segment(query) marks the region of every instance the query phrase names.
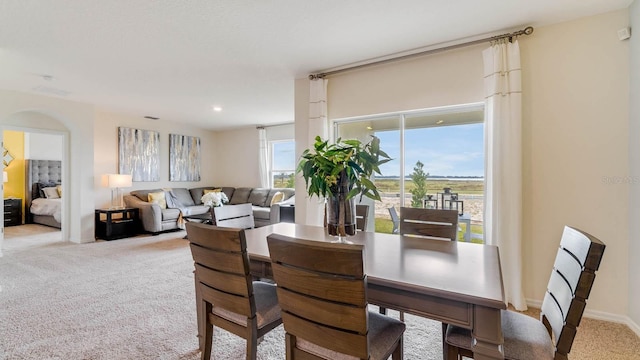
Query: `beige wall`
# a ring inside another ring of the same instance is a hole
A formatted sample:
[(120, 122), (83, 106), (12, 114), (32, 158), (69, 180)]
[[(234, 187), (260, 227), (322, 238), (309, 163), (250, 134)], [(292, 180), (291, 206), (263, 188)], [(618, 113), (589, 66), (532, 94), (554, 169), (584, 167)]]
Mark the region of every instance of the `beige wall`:
[(524, 202), (524, 238), (525, 292), (528, 299), (542, 299), (559, 238), (564, 224), (580, 228), (599, 238), (608, 245), (587, 309), (625, 316), (628, 311), (627, 283), (629, 272), (627, 252), (629, 245), (628, 222), (629, 200), (628, 183), (618, 180), (628, 176), (628, 88), (629, 65), (628, 42), (618, 41), (617, 30), (628, 25), (628, 12), (624, 10), (537, 29), (531, 37), (522, 43), (523, 88)]
[[(190, 188), (201, 186), (215, 185), (219, 167), (216, 146), (215, 135), (212, 131), (208, 131), (165, 120), (151, 120), (140, 117), (120, 114), (101, 109), (96, 111), (96, 122), (94, 130), (94, 171), (93, 184), (95, 188), (94, 201), (97, 207), (109, 206), (111, 190), (101, 186), (101, 175), (111, 173), (118, 173), (118, 127), (126, 127), (158, 131), (160, 135), (160, 182), (134, 182), (131, 189), (123, 189), (125, 193), (138, 189), (182, 187)], [(201, 182), (169, 182), (169, 134), (176, 134), (201, 137)]]
[[(629, 270), (627, 252), (629, 247), (628, 224), (629, 199), (627, 185), (614, 183), (616, 178), (628, 175), (628, 84), (629, 64), (627, 43), (618, 41), (616, 31), (628, 25), (628, 12), (624, 10), (552, 26), (536, 28), (533, 35), (520, 39), (523, 73), (523, 106), (524, 228), (523, 239), (525, 296), (531, 304), (539, 305), (544, 293), (564, 224), (579, 227), (602, 239), (608, 246), (588, 307), (589, 314), (622, 321), (628, 310), (627, 284)], [(332, 77), (329, 81), (329, 114), (332, 119), (346, 117), (482, 101), (482, 51), (488, 45), (480, 45), (403, 62), (360, 70)]]
[(259, 166), (258, 164), (259, 160), (258, 131), (254, 126), (245, 128), (215, 133), (215, 151), (214, 156), (219, 166), (215, 170), (215, 186), (221, 186), (246, 187), (260, 187)]
[(636, 333), (640, 334), (640, 300), (640, 275), (640, 238), (637, 234), (640, 234), (640, 205), (640, 158), (640, 141), (638, 141), (640, 130), (640, 87), (640, 34), (638, 30), (640, 26), (640, 0), (635, 0), (631, 6), (629, 15), (631, 28), (636, 30), (629, 42), (630, 50), (630, 94), (629, 99), (633, 99), (630, 103), (629, 132), (628, 138), (629, 144), (630, 184), (629, 241), (629, 274), (635, 274), (629, 277), (629, 316), (636, 325)]

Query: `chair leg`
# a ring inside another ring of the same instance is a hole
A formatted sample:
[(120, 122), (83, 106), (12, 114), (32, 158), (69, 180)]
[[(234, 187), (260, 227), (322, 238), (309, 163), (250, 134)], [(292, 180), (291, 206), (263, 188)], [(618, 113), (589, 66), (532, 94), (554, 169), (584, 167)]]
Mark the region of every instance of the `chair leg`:
[(254, 317), (253, 319), (249, 320), (247, 328), (248, 332), (246, 348), (246, 360), (257, 360), (257, 347), (258, 343), (257, 334), (257, 319)]
[(296, 338), (292, 335), (288, 333), (285, 334), (286, 344), (286, 360), (292, 360), (295, 347), (296, 347)]
[(204, 346), (201, 350), (201, 360), (210, 360), (211, 356), (212, 349), (213, 327), (211, 323), (208, 319), (208, 314), (210, 314), (212, 310), (211, 304), (205, 302), (204, 306), (206, 318), (204, 325), (204, 329), (203, 340)]
[(400, 311), (399, 317), (400, 319), (400, 321), (404, 322), (405, 320), (404, 315), (404, 311)]
[(397, 345), (392, 354), (392, 360), (403, 360), (403, 336), (400, 336)]
[(379, 309), (379, 313), (385, 315), (387, 314), (387, 309), (385, 307), (381, 307), (380, 305)]
[[(449, 357), (448, 353), (448, 349), (449, 347), (446, 342), (446, 334), (448, 325), (445, 323), (441, 323), (442, 329), (442, 335), (443, 355), (443, 360), (447, 360), (451, 359), (453, 360), (453, 358)], [(458, 360), (457, 356), (454, 360)]]

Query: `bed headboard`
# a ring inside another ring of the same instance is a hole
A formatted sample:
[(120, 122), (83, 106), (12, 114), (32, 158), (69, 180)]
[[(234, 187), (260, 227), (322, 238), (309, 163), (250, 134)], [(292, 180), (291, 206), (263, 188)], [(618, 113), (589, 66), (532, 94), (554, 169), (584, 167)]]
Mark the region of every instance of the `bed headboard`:
[(40, 188), (41, 190), (43, 184), (61, 184), (61, 176), (62, 172), (60, 160), (39, 160), (29, 159), (25, 161), (25, 211), (27, 223), (31, 222), (29, 209), (31, 205), (31, 200), (41, 197)]

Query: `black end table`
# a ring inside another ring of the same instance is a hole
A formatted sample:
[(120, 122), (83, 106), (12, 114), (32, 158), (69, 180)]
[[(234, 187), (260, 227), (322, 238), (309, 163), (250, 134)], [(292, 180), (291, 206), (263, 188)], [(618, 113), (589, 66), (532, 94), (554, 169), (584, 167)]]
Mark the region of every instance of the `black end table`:
[(125, 208), (123, 209), (95, 209), (95, 237), (106, 240), (114, 240), (137, 235), (140, 231), (139, 214), (139, 208)]

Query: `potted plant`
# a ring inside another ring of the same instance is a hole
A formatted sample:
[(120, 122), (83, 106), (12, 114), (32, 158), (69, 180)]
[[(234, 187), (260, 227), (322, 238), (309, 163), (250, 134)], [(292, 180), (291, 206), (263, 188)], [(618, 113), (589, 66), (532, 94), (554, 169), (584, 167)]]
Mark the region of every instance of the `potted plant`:
[(356, 223), (355, 216), (355, 195), (366, 196), (374, 200), (380, 200), (379, 193), (371, 178), (374, 173), (381, 174), (379, 166), (391, 160), (387, 154), (380, 149), (380, 139), (374, 136), (368, 143), (364, 144), (359, 140), (354, 139), (344, 140), (338, 139), (335, 143), (331, 144), (317, 136), (313, 148), (304, 151), (297, 168), (297, 173), (302, 173), (309, 195), (327, 198), (327, 214), (326, 212), (328, 230), (331, 235), (343, 236), (355, 234)]

